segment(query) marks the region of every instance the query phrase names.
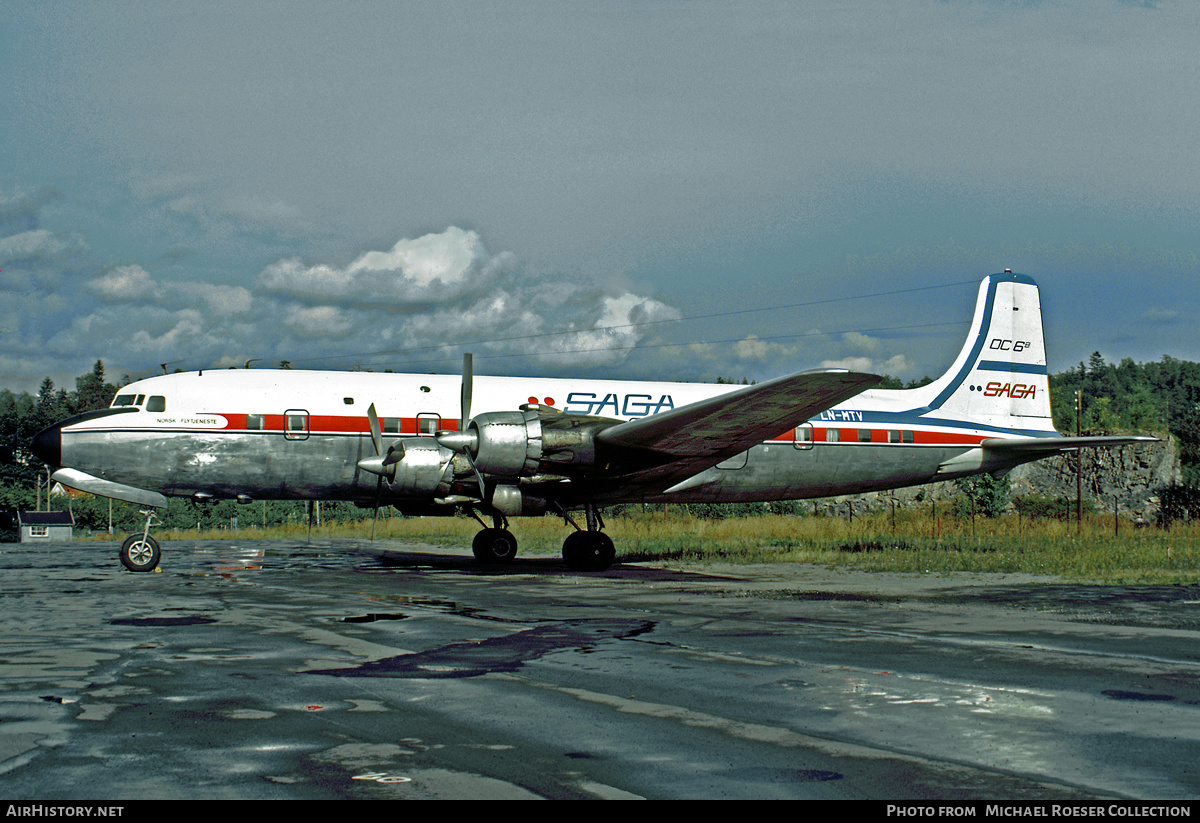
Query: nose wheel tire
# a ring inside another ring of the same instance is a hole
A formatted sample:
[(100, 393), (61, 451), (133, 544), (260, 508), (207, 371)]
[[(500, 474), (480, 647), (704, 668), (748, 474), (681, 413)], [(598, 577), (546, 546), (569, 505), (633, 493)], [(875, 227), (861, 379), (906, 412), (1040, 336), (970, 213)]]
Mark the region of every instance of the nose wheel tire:
[(506, 563), (511, 561), (517, 553), (517, 542), (513, 534), (506, 529), (496, 528), (486, 528), (479, 532), (473, 540), (472, 548), (474, 555), (478, 561), (486, 563)]
[(130, 572), (151, 572), (157, 567), (161, 554), (159, 544), (152, 536), (140, 534), (131, 534), (123, 543), (120, 550), (120, 561)]

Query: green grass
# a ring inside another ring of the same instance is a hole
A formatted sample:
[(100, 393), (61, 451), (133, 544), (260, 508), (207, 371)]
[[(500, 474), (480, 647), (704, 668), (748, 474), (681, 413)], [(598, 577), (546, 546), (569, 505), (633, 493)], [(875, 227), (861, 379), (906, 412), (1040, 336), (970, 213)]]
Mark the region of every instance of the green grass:
[[(831, 517), (761, 515), (713, 520), (662, 510), (650, 513), (635, 512), (606, 518), (606, 531), (614, 539), (620, 560), (756, 563), (808, 563), (870, 571), (924, 573), (981, 572), (1053, 575), (1069, 580), (1111, 583), (1200, 583), (1200, 525), (1179, 523), (1169, 528), (1135, 528), (1126, 521), (1115, 526), (1111, 515), (1085, 516), (1081, 529), (1072, 521), (1021, 518), (1012, 513), (995, 519), (941, 517), (936, 520), (927, 513), (903, 512), (855, 516), (853, 520)], [(422, 541), (467, 550), (480, 525), (466, 517), (410, 518), (381, 516), (375, 528), (375, 539)], [(511, 527), (520, 542), (522, 555), (559, 554), (568, 529), (557, 517), (513, 519)], [(308, 539), (305, 524), (263, 529), (155, 531), (160, 539)], [(370, 538), (372, 525), (369, 519), (324, 524), (312, 532), (314, 538)]]

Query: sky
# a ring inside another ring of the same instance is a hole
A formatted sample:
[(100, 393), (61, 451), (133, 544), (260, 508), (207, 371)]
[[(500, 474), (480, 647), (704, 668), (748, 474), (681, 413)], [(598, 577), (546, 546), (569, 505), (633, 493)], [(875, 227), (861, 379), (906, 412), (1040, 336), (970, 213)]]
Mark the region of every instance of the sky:
[(172, 370), (237, 366), (457, 373), (463, 350), (475, 353), (475, 373), (674, 380), (765, 379), (808, 368), (842, 366), (910, 379), (942, 373), (962, 345), (980, 279), (1008, 268), (1040, 283), (1051, 373), (1101, 354), (1109, 361), (1200, 360), (1200, 48), (1200, 5), (1189, 0), (1060, 2), (917, 0), (834, 2), (260, 2), (0, 2), (0, 388), (34, 392), (46, 376), (67, 389), (100, 358), (113, 383)]

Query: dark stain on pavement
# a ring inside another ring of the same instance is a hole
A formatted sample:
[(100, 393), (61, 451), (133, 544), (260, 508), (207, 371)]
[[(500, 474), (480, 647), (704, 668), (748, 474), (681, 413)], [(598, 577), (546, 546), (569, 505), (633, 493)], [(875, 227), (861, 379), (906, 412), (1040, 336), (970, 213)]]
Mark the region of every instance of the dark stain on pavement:
[(347, 677), (414, 678), (423, 679), (472, 677), (490, 673), (515, 671), (528, 662), (552, 653), (565, 650), (586, 651), (603, 642), (643, 634), (654, 624), (642, 621), (583, 620), (538, 627), (476, 642), (453, 643), (426, 651), (386, 658), (347, 668), (312, 670), (305, 673)]

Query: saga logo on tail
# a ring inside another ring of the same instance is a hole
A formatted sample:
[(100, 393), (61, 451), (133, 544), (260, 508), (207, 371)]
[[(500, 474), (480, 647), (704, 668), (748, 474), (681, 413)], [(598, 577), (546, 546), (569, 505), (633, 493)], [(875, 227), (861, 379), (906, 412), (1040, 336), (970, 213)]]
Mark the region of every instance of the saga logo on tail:
[(987, 384), (983, 391), (985, 397), (998, 397), (1002, 396), (1014, 399), (1035, 398), (1037, 389), (1036, 385), (1001, 383), (997, 381), (992, 381)]

